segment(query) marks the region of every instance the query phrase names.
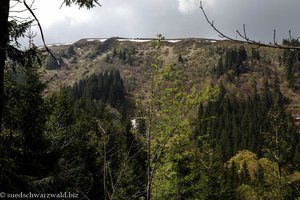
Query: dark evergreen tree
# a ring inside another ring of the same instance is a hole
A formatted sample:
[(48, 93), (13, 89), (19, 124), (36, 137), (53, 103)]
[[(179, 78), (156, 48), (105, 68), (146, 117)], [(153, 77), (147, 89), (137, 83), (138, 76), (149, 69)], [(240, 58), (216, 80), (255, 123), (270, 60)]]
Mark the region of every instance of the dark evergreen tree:
[(256, 49), (252, 48), (251, 55), (252, 59), (255, 60), (260, 60), (261, 57), (259, 51)]
[(247, 59), (247, 53), (244, 47), (245, 46), (240, 46), (237, 53), (237, 57), (236, 59), (238, 64), (243, 64), (240, 62), (246, 61)]
[(233, 48), (227, 48), (225, 51), (224, 56), (222, 54), (221, 57), (218, 61), (217, 65), (214, 68), (214, 72), (217, 76), (218, 77), (226, 73), (231, 70), (233, 70), (236, 75), (247, 72), (249, 69), (249, 68), (245, 62), (248, 58), (247, 53), (244, 47), (240, 45), (239, 49)]
[(108, 103), (115, 107), (121, 107), (125, 104), (124, 99), (125, 101), (125, 94), (123, 81), (118, 70), (112, 70), (114, 71), (97, 74), (99, 75), (94, 74), (74, 84), (73, 88), (68, 88), (69, 92), (74, 103), (76, 103), (75, 101), (82, 98), (86, 98), (92, 100), (101, 101), (104, 103)]
[(239, 175), (237, 169), (237, 167), (235, 161), (232, 161), (230, 164), (229, 168), (227, 169), (228, 171), (228, 178), (229, 178), (228, 180), (231, 185), (230, 184), (230, 188), (237, 188), (239, 185)]
[[(4, 109), (5, 116), (3, 120), (3, 131), (1, 135), (1, 142), (0, 146), (2, 153), (1, 165), (0, 185), (3, 190), (9, 192), (23, 192), (47, 190), (52, 179), (50, 173), (56, 164), (59, 155), (56, 149), (52, 149), (51, 142), (47, 139), (45, 134), (46, 128), (46, 123), (50, 114), (49, 105), (43, 97), (43, 92), (46, 86), (40, 79), (37, 67), (33, 67), (25, 69), (21, 68), (12, 71), (8, 71), (5, 78), (6, 87), (5, 88), (5, 93), (7, 101)], [(10, 175), (8, 177), (6, 173)]]
[(183, 59), (181, 54), (179, 53), (178, 57), (178, 61), (179, 63), (183, 63), (184, 60)]
[(224, 72), (224, 69), (223, 62), (222, 58), (219, 58), (217, 65), (215, 67), (215, 73), (217, 77), (221, 76)]
[(127, 62), (131, 67), (133, 64), (133, 60), (131, 52), (130, 54), (128, 54)]
[(113, 63), (113, 61), (109, 53), (108, 55), (107, 53), (105, 62), (111, 64)]
[(240, 177), (239, 181), (240, 179), (240, 184), (249, 184), (251, 180), (250, 174), (249, 173), (248, 166), (246, 162), (244, 162), (240, 173)]
[[(299, 84), (296, 80), (295, 77), (297, 77), (299, 73), (299, 70), (296, 63), (300, 62), (299, 61), (300, 56), (300, 52), (297, 50), (284, 50), (283, 55), (283, 64), (285, 68), (285, 72), (287, 83), (288, 81), (288, 86), (292, 88)], [(291, 38), (293, 39), (285, 39), (283, 40), (283, 44), (289, 46), (293, 45), (297, 47), (299, 47), (300, 45), (299, 39), (295, 39)]]
[(116, 48), (113, 48), (113, 52), (112, 56), (114, 59), (117, 55), (117, 51)]
[[(260, 95), (254, 87), (251, 95), (241, 99), (236, 98), (234, 95), (228, 93), (221, 81), (219, 87), (219, 94), (215, 101), (207, 103), (205, 106), (203, 104), (199, 106), (198, 115), (198, 122), (196, 134), (202, 136), (208, 134), (212, 139), (216, 141), (216, 145), (222, 150), (224, 162), (237, 153), (238, 150), (247, 149), (255, 153), (259, 156), (263, 155), (262, 149), (264, 145), (262, 135), (263, 132), (270, 130), (271, 125), (268, 119), (268, 113), (274, 103), (283, 105), (283, 98), (280, 91), (278, 79), (275, 76), (275, 86), (272, 92), (269, 88), (268, 82), (266, 81)], [(288, 141), (292, 146), (291, 152), (293, 152), (299, 140), (293, 131), (289, 137), (295, 138)]]
[(285, 73), (287, 81), (288, 81), (289, 87), (293, 87), (294, 83), (294, 72), (293, 68), (294, 64), (294, 60), (293, 53), (289, 51), (286, 50), (285, 52), (287, 52), (284, 60), (285, 60)]

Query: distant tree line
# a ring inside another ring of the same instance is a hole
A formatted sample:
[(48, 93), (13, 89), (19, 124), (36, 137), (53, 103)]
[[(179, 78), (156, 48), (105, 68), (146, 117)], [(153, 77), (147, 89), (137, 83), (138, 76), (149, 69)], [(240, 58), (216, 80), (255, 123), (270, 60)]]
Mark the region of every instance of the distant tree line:
[(123, 80), (120, 75), (119, 70), (111, 70), (113, 71), (98, 74), (94, 74), (90, 76), (75, 83), (74, 86), (68, 88), (71, 98), (74, 103), (82, 98), (99, 101), (103, 102), (105, 104), (109, 104), (115, 107), (120, 106), (124, 103), (125, 96), (125, 92)]
[(114, 61), (114, 59), (118, 59), (120, 61), (124, 64), (127, 64), (131, 66), (134, 64), (136, 51), (134, 47), (128, 47), (118, 50), (115, 48), (114, 48), (112, 53), (106, 55), (106, 63), (108, 63), (112, 64)]
[(236, 75), (238, 75), (244, 73), (248, 71), (248, 67), (247, 67), (245, 62), (247, 59), (248, 58), (247, 53), (244, 47), (240, 45), (239, 49), (233, 48), (226, 48), (224, 55), (222, 54), (218, 61), (217, 65), (214, 67), (213, 72), (218, 77), (222, 75), (230, 70), (233, 70)]
[(248, 53), (247, 52), (243, 45), (238, 48), (231, 48), (231, 47), (220, 50), (218, 50), (218, 52), (220, 56), (217, 63), (214, 67), (212, 71), (212, 73), (219, 77), (224, 74), (230, 71), (233, 71), (235, 75), (239, 76), (241, 74), (249, 72), (251, 69), (248, 62), (250, 58), (251, 58), (252, 62), (260, 60), (261, 56), (258, 50), (256, 49), (252, 49), (251, 53), (251, 57), (246, 54)]
[[(284, 66), (285, 72), (285, 76), (289, 87), (294, 89), (299, 88), (299, 81), (296, 80), (299, 78), (300, 66), (300, 61), (299, 63), (300, 57), (300, 52), (295, 50), (293, 50), (285, 49), (282, 56), (282, 61)], [(298, 39), (284, 39), (283, 42), (284, 45), (289, 45), (297, 47), (300, 47), (300, 43)]]

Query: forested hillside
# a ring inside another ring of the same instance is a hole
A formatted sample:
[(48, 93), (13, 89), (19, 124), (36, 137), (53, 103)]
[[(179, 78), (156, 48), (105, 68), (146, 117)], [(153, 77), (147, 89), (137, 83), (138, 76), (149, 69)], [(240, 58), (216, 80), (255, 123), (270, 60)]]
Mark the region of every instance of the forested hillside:
[[(300, 69), (298, 52), (237, 44), (226, 40), (220, 41), (196, 38), (167, 40), (160, 36), (156, 39), (136, 39), (112, 38), (104, 40), (92, 39), (83, 39), (71, 45), (54, 45), (50, 48), (56, 58), (40, 52), (40, 48), (34, 58), (25, 56), (26, 60), (21, 63), (14, 61), (8, 62), (5, 71), (5, 92), (6, 100), (1, 138), (0, 177), (0, 190), (9, 193), (58, 193), (65, 191), (78, 194), (80, 199), (278, 199), (300, 199), (300, 140), (298, 118), (300, 114), (299, 75)], [(298, 40), (284, 40), (285, 43), (299, 44)]]

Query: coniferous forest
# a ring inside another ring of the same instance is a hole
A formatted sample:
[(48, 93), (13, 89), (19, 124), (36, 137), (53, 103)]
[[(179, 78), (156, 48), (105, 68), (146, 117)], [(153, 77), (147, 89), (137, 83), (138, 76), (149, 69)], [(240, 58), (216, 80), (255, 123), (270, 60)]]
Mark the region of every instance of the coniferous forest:
[[(299, 95), (299, 51), (262, 48), (256, 48), (252, 45), (234, 43), (230, 41), (219, 41), (187, 39), (172, 43), (160, 35), (155, 39), (143, 43), (110, 38), (103, 42), (82, 40), (70, 45), (49, 48), (37, 48), (33, 43), (30, 48), (22, 50), (13, 44), (31, 24), (19, 24), (10, 22), (8, 31), (11, 41), (8, 43), (3, 78), (3, 92), (0, 130), (0, 195), (27, 194), (37, 194), (39, 199), (67, 199), (71, 196), (61, 196), (66, 192), (73, 194), (79, 199), (126, 199), (130, 200), (201, 199), (239, 199), (271, 199), (280, 200), (300, 198), (300, 138), (297, 114)], [(283, 44), (299, 46), (299, 39), (284, 39)], [(17, 197), (11, 196), (0, 196), (13, 199)]]

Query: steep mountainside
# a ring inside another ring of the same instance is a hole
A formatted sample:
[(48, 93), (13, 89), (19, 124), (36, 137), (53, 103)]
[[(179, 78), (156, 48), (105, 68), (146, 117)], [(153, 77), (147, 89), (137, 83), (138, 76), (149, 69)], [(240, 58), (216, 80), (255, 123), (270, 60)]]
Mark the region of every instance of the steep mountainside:
[[(239, 99), (250, 95), (254, 82), (259, 93), (263, 88), (266, 80), (271, 88), (274, 86), (276, 77), (278, 78), (285, 105), (287, 109), (296, 119), (300, 114), (300, 96), (298, 92), (298, 84), (296, 80), (293, 87), (288, 87), (284, 59), (282, 59), (283, 51), (276, 49), (259, 48), (245, 44), (241, 45), (228, 41), (191, 38), (189, 39), (176, 39), (163, 41), (161, 56), (162, 60), (161, 67), (172, 65), (185, 68), (185, 72), (182, 76), (182, 84), (189, 84), (183, 81), (188, 80), (196, 83), (201, 88), (208, 84), (216, 85), (222, 82), (231, 94), (235, 94)], [(76, 82), (85, 77), (107, 71), (118, 69), (123, 79), (127, 95), (133, 97), (138, 93), (142, 94), (149, 82), (149, 76), (150, 70), (156, 51), (156, 46), (155, 39), (131, 39), (112, 38), (108, 39), (83, 39), (73, 44), (61, 45), (50, 45), (53, 52), (58, 58), (60, 65), (59, 67), (53, 58), (48, 58), (45, 64), (45, 79), (48, 80), (52, 79), (49, 90), (56, 90), (62, 86), (72, 85)], [(241, 57), (244, 49), (244, 58), (240, 61), (234, 59), (238, 59), (241, 52)], [(228, 61), (233, 57), (233, 61)], [(298, 68), (297, 63), (294, 68)]]

